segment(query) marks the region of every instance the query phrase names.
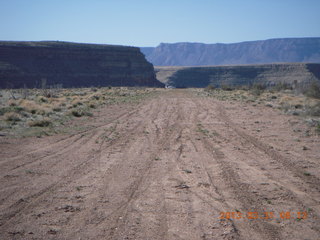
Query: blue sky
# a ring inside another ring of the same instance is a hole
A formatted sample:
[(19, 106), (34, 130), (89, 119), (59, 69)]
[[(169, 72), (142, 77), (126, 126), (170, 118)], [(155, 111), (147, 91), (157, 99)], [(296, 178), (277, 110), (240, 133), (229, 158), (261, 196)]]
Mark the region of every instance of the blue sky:
[(94, 43), (114, 44), (136, 46), (156, 46), (161, 42), (171, 43), (180, 42), (226, 43), (289, 37), (320, 37), (320, 0), (157, 0), (31, 0), (0, 0), (0, 40), (26, 40), (30, 41), (53, 40)]

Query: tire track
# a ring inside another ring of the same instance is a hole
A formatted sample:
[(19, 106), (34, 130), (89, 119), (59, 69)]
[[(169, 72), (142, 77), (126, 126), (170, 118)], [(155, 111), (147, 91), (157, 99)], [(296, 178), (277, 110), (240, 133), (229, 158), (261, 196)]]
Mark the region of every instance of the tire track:
[[(153, 131), (145, 136), (147, 138), (148, 146), (153, 147), (145, 158), (150, 160), (146, 162), (144, 168), (140, 170), (140, 176), (134, 180), (132, 184), (129, 188), (130, 190), (126, 200), (123, 204), (105, 218), (116, 219), (111, 228), (109, 223), (110, 232), (108, 232), (108, 239), (136, 239), (138, 232), (131, 233), (130, 229), (132, 224), (131, 214), (138, 215), (133, 208), (134, 203), (138, 201), (144, 194), (146, 192), (150, 190), (150, 186), (149, 181), (157, 181), (153, 176), (154, 172), (153, 167), (158, 163), (153, 159), (157, 159), (160, 154), (161, 150), (168, 147), (167, 139), (169, 139), (172, 134), (168, 129), (168, 123), (164, 128), (160, 128), (157, 124), (153, 124), (158, 117), (160, 112), (164, 114), (168, 111), (168, 106), (164, 109), (157, 104), (152, 107), (154, 114), (149, 114), (151, 119), (145, 117), (147, 123), (143, 128), (153, 129)], [(163, 202), (161, 211), (163, 216), (161, 219), (160, 226), (154, 234), (157, 234), (158, 238), (156, 239), (166, 239), (168, 228), (166, 218), (166, 214), (165, 203)], [(164, 191), (160, 188), (158, 193), (164, 202)], [(138, 213), (143, 216), (143, 212)], [(166, 129), (163, 131), (159, 130), (161, 129)], [(161, 183), (161, 179), (157, 180)], [(142, 189), (144, 185), (146, 189)]]
[[(22, 199), (12, 196), (3, 202), (10, 207), (1, 206), (0, 235), (2, 239), (114, 239), (143, 240), (147, 239), (162, 240), (191, 239), (298, 239), (305, 233), (305, 239), (313, 239), (319, 232), (319, 221), (311, 219), (299, 222), (290, 221), (279, 223), (274, 220), (254, 219), (219, 219), (220, 212), (236, 209), (262, 213), (268, 208), (277, 209), (287, 203), (289, 208), (305, 206), (302, 198), (293, 192), (289, 183), (280, 179), (279, 174), (286, 172), (286, 165), (279, 164), (280, 168), (272, 172), (272, 167), (264, 166), (277, 157), (260, 149), (269, 147), (262, 142), (254, 146), (256, 139), (233, 123), (219, 102), (197, 97), (192, 90), (172, 90), (142, 103), (133, 110), (113, 119), (109, 122), (100, 116), (105, 116), (106, 109), (95, 119), (97, 128), (87, 129), (85, 134), (76, 133), (73, 137), (60, 140), (44, 150), (27, 156), (25, 160), (47, 154), (34, 162), (35, 169), (49, 172), (47, 176), (26, 174), (18, 179), (8, 177), (0, 179), (8, 186), (16, 187)], [(285, 188), (277, 190), (286, 202), (279, 201), (280, 206), (268, 205), (263, 197), (264, 193), (274, 197), (273, 186)], [(308, 200), (316, 202), (316, 193), (308, 194)], [(288, 171), (289, 176), (294, 179), (296, 172)], [(270, 186), (260, 185), (262, 181), (271, 182)], [(10, 171), (20, 171), (28, 165)], [(11, 189), (3, 189), (3, 193), (10, 193)], [(68, 139), (77, 140), (71, 144)], [(29, 180), (31, 185), (25, 189)], [(13, 164), (20, 160), (16, 157)], [(22, 180), (26, 182), (17, 186)], [(305, 192), (299, 184), (301, 192)], [(47, 177), (48, 181), (41, 183)]]
[(266, 144), (262, 142), (256, 138), (250, 135), (245, 133), (238, 128), (227, 116), (225, 112), (222, 108), (221, 105), (218, 105), (218, 110), (222, 120), (226, 122), (227, 125), (235, 131), (238, 135), (257, 148), (262, 151), (272, 159), (277, 161), (277, 162), (281, 163), (284, 168), (291, 171), (292, 172), (313, 189), (317, 189), (318, 192), (320, 192), (320, 179), (313, 175), (307, 176), (304, 175), (304, 173), (299, 166), (296, 165), (291, 161), (276, 151)]
[[(264, 212), (263, 206), (256, 200), (256, 196), (252, 194), (252, 189), (250, 189), (250, 185), (240, 182), (240, 177), (231, 165), (225, 158), (225, 154), (220, 150), (207, 138), (202, 138), (202, 143), (207, 152), (211, 154), (212, 158), (218, 163), (222, 173), (220, 176), (224, 183), (232, 192), (235, 196), (234, 197), (241, 204), (243, 208), (255, 212)], [(248, 224), (251, 230), (257, 232), (264, 239), (281, 239), (281, 229), (277, 226), (265, 221), (249, 221)], [(207, 168), (208, 163), (203, 161), (204, 168), (212, 185), (215, 186), (216, 184), (212, 177)], [(200, 109), (205, 110), (201, 103), (197, 102)], [(226, 200), (222, 200), (223, 203), (227, 204)], [(202, 122), (199, 118), (197, 122)], [(218, 194), (222, 196), (222, 193)], [(218, 193), (220, 192), (218, 189)]]
[[(223, 146), (217, 147), (217, 145), (221, 145), (221, 142), (225, 142), (229, 145), (237, 144), (232, 140), (230, 141), (227, 139), (220, 141), (219, 140), (220, 137), (224, 137), (219, 134), (212, 139), (207, 138), (205, 140), (208, 150), (213, 148), (213, 155), (215, 159), (219, 159), (221, 165), (223, 170), (223, 175), (220, 177), (224, 177), (226, 182), (228, 179), (230, 187), (231, 185), (235, 189), (241, 189), (241, 193), (245, 188), (245, 195), (249, 194), (247, 200), (248, 200), (246, 206), (249, 207), (251, 203), (254, 203), (253, 199), (256, 199), (259, 208), (257, 212), (264, 212), (263, 209), (264, 205), (259, 204), (259, 197), (251, 193), (256, 193), (258, 192), (261, 197), (261, 189), (256, 188), (252, 189), (253, 185), (245, 183), (239, 183), (240, 176), (236, 174), (240, 171), (235, 170), (235, 166), (232, 166), (230, 161), (223, 161), (224, 156), (220, 149), (225, 149), (226, 146), (222, 147)], [(296, 196), (297, 195), (287, 188), (286, 184), (279, 186), (285, 186), (285, 190), (281, 187), (280, 187), (282, 195), (286, 196), (288, 201), (294, 201), (294, 204), (299, 204), (294, 208), (299, 209), (308, 209), (304, 202)], [(224, 123), (225, 127), (227, 130), (220, 129), (223, 133), (228, 135), (228, 133), (231, 129), (241, 138), (248, 142), (256, 148), (261, 150), (257, 145), (258, 140), (253, 140), (249, 141), (240, 134), (235, 131), (236, 126), (230, 127), (230, 120), (222, 117), (218, 116)], [(316, 218), (308, 222), (310, 228), (318, 232), (319, 232), (319, 219)], [(262, 172), (268, 179), (272, 179), (277, 184), (282, 182), (281, 179), (275, 177), (272, 172), (266, 172), (268, 173)], [(266, 171), (265, 165), (260, 165), (260, 160), (255, 163), (262, 169)], [(237, 195), (236, 199), (241, 200), (241, 202), (246, 199), (243, 196), (243, 200), (238, 196), (240, 191), (236, 191)], [(276, 235), (271, 237), (271, 238), (276, 236), (280, 237), (282, 232), (278, 229)], [(250, 149), (250, 155), (254, 154), (256, 151)], [(222, 108), (220, 104), (217, 106), (221, 109), (218, 112), (219, 115)], [(274, 159), (268, 154), (266, 154), (270, 160)], [(257, 157), (253, 157), (253, 159), (259, 159), (258, 154)], [(245, 159), (250, 158), (249, 156), (242, 158)], [(286, 169), (282, 167), (282, 171), (286, 171)], [(216, 115), (214, 110), (214, 112), (210, 113)], [(236, 147), (233, 147), (237, 149), (237, 145), (233, 145)], [(256, 168), (257, 170), (261, 172), (261, 170)], [(218, 104), (216, 101), (213, 103)], [(228, 148), (232, 150), (232, 147)], [(215, 108), (215, 104), (213, 108)], [(254, 226), (255, 228), (258, 226)]]
[[(0, 225), (0, 229), (5, 228), (9, 225), (17, 218), (30, 209), (35, 208), (39, 202), (55, 191), (65, 185), (70, 183), (75, 180), (70, 178), (71, 175), (79, 175), (80, 178), (82, 173), (84, 169), (89, 168), (89, 165), (93, 165), (94, 161), (98, 159), (103, 149), (104, 141), (99, 144), (99, 148), (95, 153), (93, 157), (90, 157), (79, 163), (74, 167), (67, 171), (60, 179), (41, 190), (31, 195), (24, 197), (11, 205), (8, 209), (14, 209), (7, 213), (6, 213), (1, 216)], [(131, 115), (138, 111), (138, 109), (135, 110), (123, 115), (120, 120), (126, 116)], [(83, 145), (87, 144), (95, 135), (94, 133)], [(60, 162), (64, 160), (62, 153), (58, 159)], [(109, 142), (109, 147), (117, 142), (115, 141)], [(119, 120), (120, 119), (114, 119), (113, 121)]]
[[(43, 158), (48, 156), (47, 150), (54, 149), (54, 153), (61, 151), (77, 142), (79, 140), (86, 134), (89, 132), (98, 130), (107, 126), (117, 121), (128, 118), (134, 114), (139, 111), (138, 106), (135, 109), (129, 112), (125, 112), (114, 118), (104, 123), (85, 130), (74, 133), (62, 138), (51, 144), (41, 148), (24, 153), (20, 156), (17, 156), (6, 159), (6, 162), (1, 162), (0, 165), (5, 163), (7, 162), (11, 162), (20, 158), (23, 160), (26, 158), (33, 158), (32, 154), (36, 154), (44, 152), (45, 156), (39, 156), (36, 160)], [(71, 141), (71, 143), (66, 146), (64, 142), (66, 141), (67, 142)], [(73, 137), (78, 137), (74, 140), (72, 140)], [(16, 167), (17, 169), (21, 166), (20, 165)], [(21, 167), (25, 166), (22, 163)], [(59, 144), (63, 144), (60, 147)], [(55, 154), (53, 153), (49, 153), (49, 155), (51, 154)]]

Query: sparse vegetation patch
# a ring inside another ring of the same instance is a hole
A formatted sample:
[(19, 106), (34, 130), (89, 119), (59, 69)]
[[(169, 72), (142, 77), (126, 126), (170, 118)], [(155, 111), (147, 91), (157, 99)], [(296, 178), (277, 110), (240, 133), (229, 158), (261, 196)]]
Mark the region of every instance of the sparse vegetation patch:
[[(280, 110), (288, 114), (306, 118), (306, 120), (311, 117), (313, 121), (320, 121), (320, 88), (319, 83), (315, 82), (311, 83), (308, 87), (293, 87), (296, 86), (281, 82), (272, 86), (268, 86), (262, 83), (259, 83), (248, 86), (228, 87), (224, 86), (220, 88), (214, 88), (210, 85), (203, 90), (197, 90), (198, 95), (213, 97), (223, 101), (239, 101), (247, 103), (251, 103), (252, 106), (264, 106)], [(315, 125), (315, 131), (317, 134), (320, 130)]]
[[(71, 118), (92, 117), (95, 110), (104, 105), (108, 105), (126, 103), (137, 103), (144, 98), (155, 91), (154, 89), (140, 88), (128, 88), (124, 87), (114, 88), (107, 87), (105, 88), (92, 88), (70, 89), (55, 88), (53, 89), (16, 89), (0, 90), (1, 97), (0, 102), (0, 120), (1, 132), (6, 132), (6, 135), (24, 135), (23, 131), (29, 136), (30, 134), (38, 136), (41, 133), (36, 131), (37, 128), (41, 129), (46, 128), (54, 129), (60, 126)], [(29, 128), (33, 128), (33, 131), (29, 131)]]

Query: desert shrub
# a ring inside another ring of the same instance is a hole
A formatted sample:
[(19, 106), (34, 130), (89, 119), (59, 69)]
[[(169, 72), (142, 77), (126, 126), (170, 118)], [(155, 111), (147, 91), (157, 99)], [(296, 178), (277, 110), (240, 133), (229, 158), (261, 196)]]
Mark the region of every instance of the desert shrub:
[(207, 91), (211, 91), (215, 89), (215, 87), (214, 86), (210, 84), (211, 85), (209, 85), (204, 89)]
[(316, 127), (316, 131), (319, 135), (320, 133), (320, 122), (318, 122)]
[(18, 105), (17, 100), (11, 99), (8, 101), (8, 105), (11, 106), (17, 106)]
[(13, 110), (16, 112), (21, 112), (25, 110), (25, 108), (20, 106), (17, 106), (13, 107)]
[(313, 106), (309, 106), (307, 110), (307, 114), (313, 116), (320, 116), (320, 102), (318, 103), (317, 104)]
[(72, 109), (71, 114), (76, 117), (81, 117), (82, 115), (81, 111), (79, 110), (75, 110), (77, 109), (73, 110)]
[(258, 89), (254, 88), (250, 90), (251, 93), (256, 96), (260, 96), (263, 92), (263, 90)]
[(254, 83), (252, 87), (253, 88), (261, 90), (265, 90), (267, 88), (265, 84), (263, 83)]
[(309, 97), (320, 99), (320, 87), (319, 83), (318, 83), (314, 81), (315, 82), (312, 82), (308, 88), (304, 91), (304, 94)]
[(19, 121), (21, 120), (19, 114), (18, 114), (15, 112), (7, 112), (4, 114), (4, 118), (7, 122), (8, 121), (14, 122)]
[(51, 125), (53, 123), (49, 120), (51, 119), (44, 119), (40, 120), (35, 120), (28, 122), (28, 125), (31, 127), (47, 127)]
[(250, 90), (250, 86), (246, 85), (239, 85), (234, 88), (237, 90), (241, 90), (246, 91)]
[(0, 108), (0, 116), (1, 116), (8, 112), (14, 112), (19, 113), (25, 110), (23, 107), (19, 106), (8, 106), (10, 107), (6, 107)]
[(20, 111), (20, 115), (26, 118), (29, 118), (31, 116), (30, 113), (23, 111), (21, 113)]
[(38, 101), (41, 103), (47, 103), (48, 102), (48, 98), (43, 96), (39, 96), (41, 97), (38, 97)]
[(54, 98), (58, 97), (58, 95), (61, 89), (59, 87), (51, 86), (48, 88), (41, 89), (41, 95), (45, 97), (46, 98)]
[(92, 103), (90, 103), (89, 106), (91, 108), (96, 108), (96, 105)]
[(87, 94), (87, 92), (84, 92), (80, 91), (82, 92), (78, 92), (71, 94), (74, 96), (86, 96)]
[(89, 116), (93, 116), (93, 114), (91, 112), (87, 111), (84, 109), (74, 109), (71, 111), (71, 115), (75, 116), (76, 117)]
[(222, 90), (226, 91), (230, 91), (234, 90), (234, 87), (230, 85), (226, 84), (222, 84), (221, 87)]
[(81, 105), (82, 105), (84, 104), (80, 101), (74, 101), (72, 104), (73, 107), (75, 108)]
[(52, 110), (55, 112), (61, 112), (62, 110), (62, 108), (60, 107), (54, 107)]
[(251, 88), (250, 91), (253, 95), (258, 96), (262, 94), (265, 90), (266, 89), (266, 85), (262, 83), (254, 83)]
[(272, 87), (272, 90), (277, 91), (286, 90), (290, 89), (288, 90), (292, 90), (292, 86), (290, 84), (283, 82), (279, 82), (277, 83), (276, 84), (276, 85)]
[(37, 103), (33, 101), (29, 100), (22, 100), (20, 104), (20, 106), (24, 108), (26, 112), (27, 111), (33, 114), (35, 114), (37, 111), (38, 110), (43, 108)]
[(34, 114), (45, 115), (46, 113), (45, 109), (40, 108), (38, 109), (33, 109), (31, 113)]
[(7, 109), (5, 106), (4, 108), (0, 108), (0, 116), (4, 115), (7, 111)]
[(19, 94), (20, 95), (21, 95), (23, 99), (28, 99), (26, 98), (30, 95), (29, 90), (26, 86), (25, 83), (23, 88), (18, 90)]
[(94, 95), (90, 98), (94, 100), (99, 100), (100, 98), (100, 96), (96, 95)]

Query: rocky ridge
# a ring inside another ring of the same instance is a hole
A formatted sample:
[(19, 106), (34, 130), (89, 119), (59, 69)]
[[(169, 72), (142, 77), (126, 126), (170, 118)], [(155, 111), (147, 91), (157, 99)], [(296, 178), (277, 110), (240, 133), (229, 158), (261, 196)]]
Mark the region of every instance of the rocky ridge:
[(180, 88), (189, 87), (196, 87), (201, 88), (210, 85), (217, 87), (224, 85), (231, 85), (235, 86), (246, 85), (251, 85), (255, 83), (262, 83), (268, 85), (273, 85), (280, 83), (297, 84), (301, 86), (307, 85), (314, 81), (320, 82), (320, 64), (294, 63), (296, 64), (271, 64), (249, 65), (221, 66), (184, 67), (155, 67), (157, 79), (169, 86)]
[(256, 41), (252, 41), (236, 43), (226, 44), (219, 43), (215, 44), (191, 43), (187, 42), (177, 43), (162, 43), (158, 46), (154, 48), (141, 48), (141, 50), (146, 56), (147, 60), (154, 64), (156, 66), (192, 66), (215, 65), (225, 65), (254, 64), (277, 63), (291, 62), (289, 63), (299, 62), (320, 63), (320, 38), (285, 38), (281, 39), (275, 39)]
[(27, 87), (29, 88), (40, 87), (44, 85), (49, 86), (78, 87), (105, 86), (138, 86), (161, 87), (164, 85), (156, 80), (153, 65), (146, 60), (139, 48), (112, 45), (92, 44), (85, 44), (65, 42), (0, 42), (0, 88), (16, 88)]

